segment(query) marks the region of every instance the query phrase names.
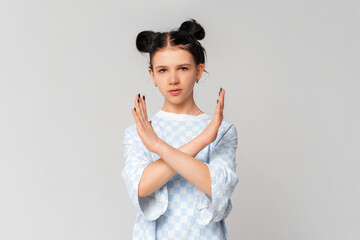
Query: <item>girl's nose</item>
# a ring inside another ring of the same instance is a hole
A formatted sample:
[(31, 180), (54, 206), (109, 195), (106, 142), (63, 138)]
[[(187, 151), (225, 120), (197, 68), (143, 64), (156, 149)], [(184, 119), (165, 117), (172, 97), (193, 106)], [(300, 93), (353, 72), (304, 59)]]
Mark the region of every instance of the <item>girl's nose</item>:
[(179, 78), (177, 74), (176, 73), (172, 73), (170, 76), (170, 81), (169, 79), (170, 84), (175, 84), (179, 83)]

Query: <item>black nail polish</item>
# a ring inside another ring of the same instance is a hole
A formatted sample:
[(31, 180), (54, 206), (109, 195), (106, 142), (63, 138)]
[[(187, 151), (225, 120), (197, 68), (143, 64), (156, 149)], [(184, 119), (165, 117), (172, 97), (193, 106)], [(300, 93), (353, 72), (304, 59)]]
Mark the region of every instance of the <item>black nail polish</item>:
[(221, 87), (220, 89), (220, 93), (221, 93), (222, 89)]
[(140, 98), (140, 93), (138, 93), (138, 98)]
[(135, 112), (136, 112), (136, 108), (134, 107)]
[(145, 100), (145, 95), (143, 95), (143, 100)]
[(139, 99), (141, 98), (138, 98), (137, 101), (139, 104)]
[(217, 102), (218, 104), (218, 99)]

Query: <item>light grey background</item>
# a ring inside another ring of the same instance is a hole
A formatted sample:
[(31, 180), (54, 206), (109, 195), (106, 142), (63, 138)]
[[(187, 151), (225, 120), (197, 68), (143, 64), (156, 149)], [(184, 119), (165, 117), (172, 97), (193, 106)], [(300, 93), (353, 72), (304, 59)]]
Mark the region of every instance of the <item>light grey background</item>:
[(206, 29), (206, 37), (202, 42), (208, 53), (207, 71), (195, 89), (195, 98), (201, 109), (210, 115), (214, 112), (219, 87), (226, 89), (224, 120), (234, 123), (238, 131), (237, 173), (240, 180), (232, 197), (233, 209), (226, 221), (231, 240), (351, 240), (360, 239), (359, 142), (360, 18), (360, 1), (322, 1), (318, 0), (274, 1), (110, 1), (91, 0), (25, 1), (1, 0), (0, 12), (0, 239), (69, 240), (130, 239), (136, 211), (132, 205), (121, 176), (121, 171), (124, 165), (122, 140), (124, 129), (134, 122), (131, 112), (136, 93), (145, 94), (148, 104), (148, 114), (152, 116), (161, 108), (163, 99), (147, 73), (148, 57), (137, 52), (135, 45), (136, 34), (143, 30), (167, 31), (177, 27), (188, 18), (195, 18)]

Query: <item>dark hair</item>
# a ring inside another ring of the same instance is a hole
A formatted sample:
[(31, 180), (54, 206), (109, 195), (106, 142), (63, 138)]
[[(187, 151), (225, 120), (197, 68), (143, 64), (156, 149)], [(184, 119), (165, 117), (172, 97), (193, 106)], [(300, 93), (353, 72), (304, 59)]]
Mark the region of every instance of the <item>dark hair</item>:
[(169, 32), (165, 32), (143, 31), (138, 34), (136, 40), (136, 46), (138, 50), (142, 53), (149, 53), (150, 60), (149, 64), (149, 68), (153, 70), (152, 61), (153, 55), (160, 49), (167, 46), (178, 46), (185, 50), (189, 51), (192, 55), (195, 61), (196, 65), (201, 64), (199, 63), (205, 64), (205, 59), (206, 51), (198, 41), (198, 40), (202, 40), (205, 36), (205, 31), (203, 27), (193, 19), (183, 22), (179, 28), (175, 30)]

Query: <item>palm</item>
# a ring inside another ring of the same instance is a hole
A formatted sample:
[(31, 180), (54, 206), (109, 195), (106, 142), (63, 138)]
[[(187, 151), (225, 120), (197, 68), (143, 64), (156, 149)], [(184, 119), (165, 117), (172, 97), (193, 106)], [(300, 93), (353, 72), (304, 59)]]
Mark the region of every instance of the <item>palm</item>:
[(222, 90), (219, 97), (217, 106), (216, 107), (214, 116), (208, 125), (205, 129), (202, 134), (204, 134), (210, 143), (214, 141), (216, 141), (215, 140), (217, 136), (218, 130), (223, 120), (224, 98), (225, 92), (225, 91), (223, 88)]
[(137, 129), (138, 134), (146, 148), (150, 151), (155, 153), (158, 149), (158, 144), (160, 140), (160, 139), (155, 132), (151, 124), (148, 120), (148, 119), (145, 100), (143, 98), (139, 98), (139, 102), (137, 101), (138, 97), (138, 95), (135, 100), (135, 107), (132, 111), (135, 121)]

